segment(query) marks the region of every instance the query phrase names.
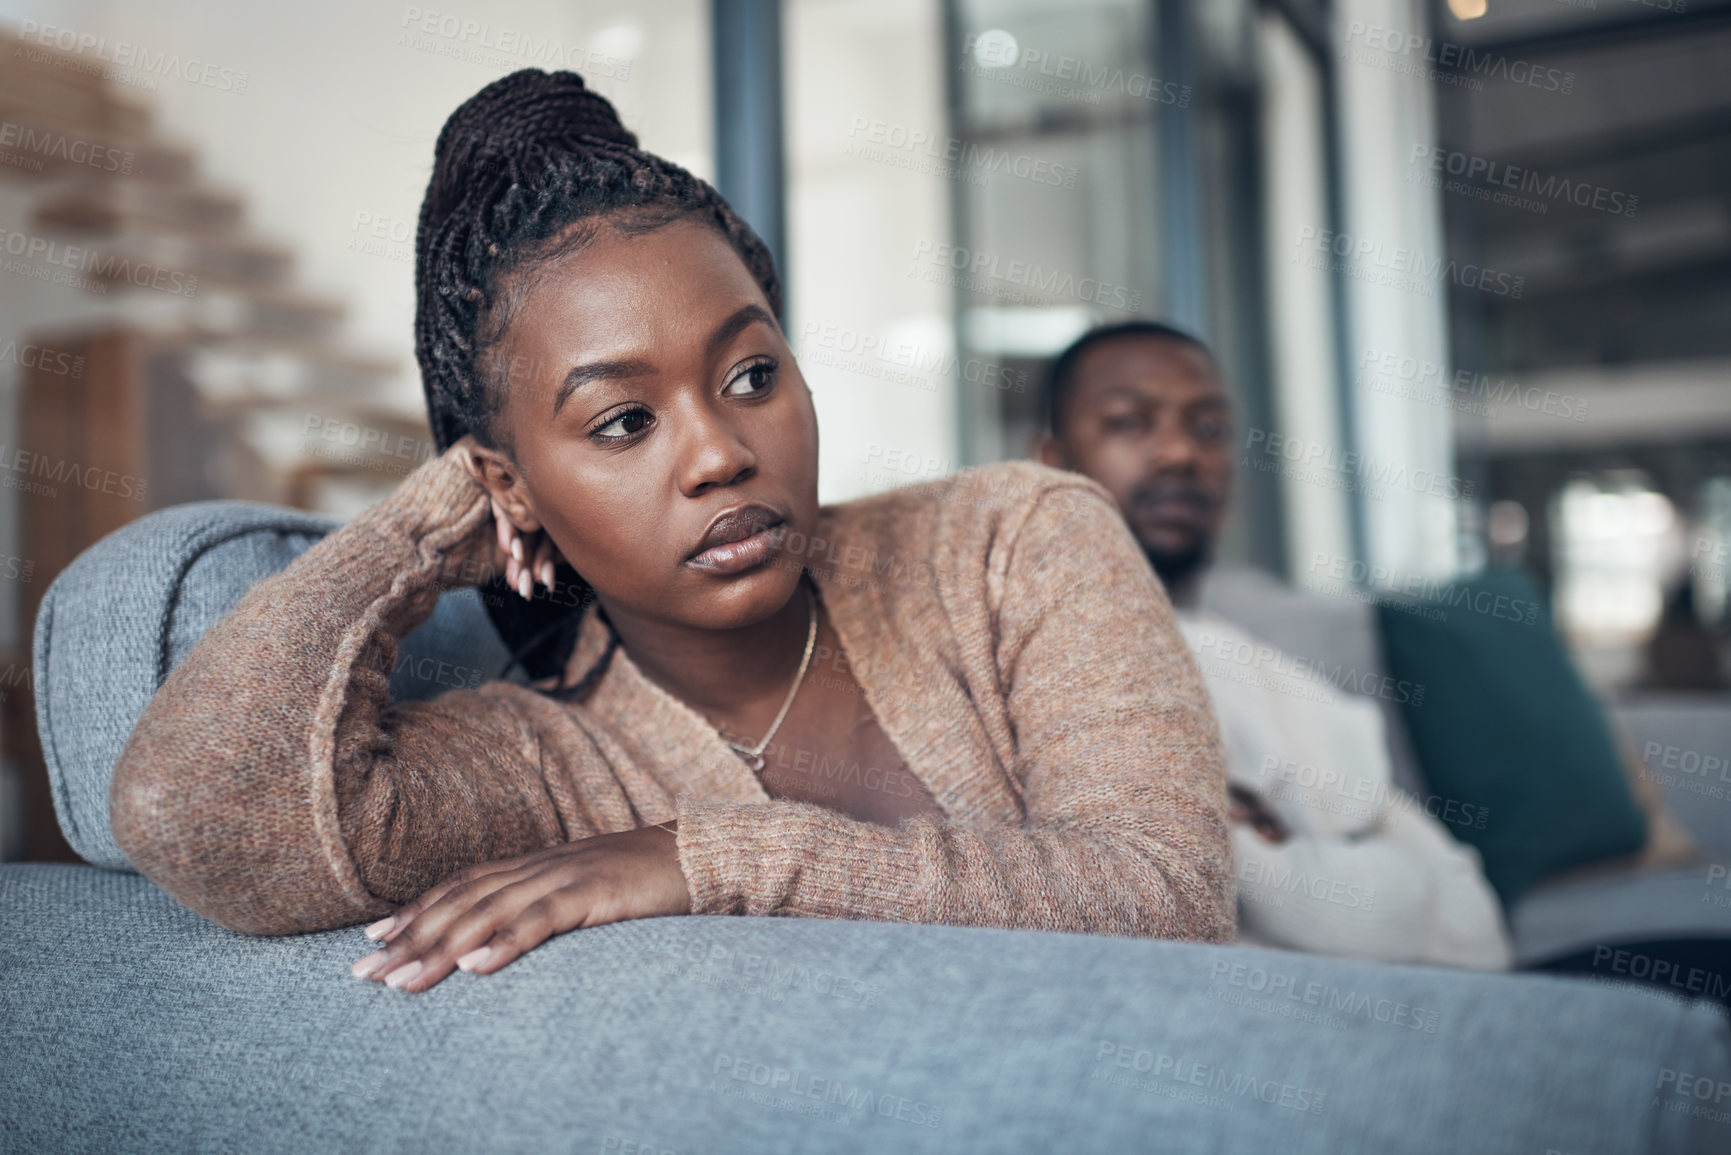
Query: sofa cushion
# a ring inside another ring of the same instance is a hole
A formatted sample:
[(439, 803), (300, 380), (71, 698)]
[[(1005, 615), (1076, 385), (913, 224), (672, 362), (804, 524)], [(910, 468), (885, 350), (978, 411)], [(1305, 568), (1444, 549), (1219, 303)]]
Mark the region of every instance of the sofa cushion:
[[(337, 518), (255, 502), (211, 501), (184, 504), (147, 515), (89, 547), (55, 579), (45, 594), (35, 623), (33, 666), (37, 723), (58, 821), (72, 848), (89, 863), (117, 870), (134, 869), (112, 837), (107, 795), (113, 769), (140, 714), (169, 672), (255, 581), (278, 571), (341, 522)], [(473, 587), (442, 595), (432, 617), (403, 640), (390, 686), (396, 699), (431, 698), (448, 688), (497, 678), (508, 656)]]
[(1488, 815), (1484, 825), (1459, 826), (1453, 833), (1480, 850), (1487, 877), (1507, 908), (1541, 879), (1574, 867), (1637, 852), (1646, 840), (1646, 819), (1632, 792), (1604, 712), (1585, 685), (1553, 629), (1541, 595), (1522, 572), (1495, 567), (1475, 578), (1454, 581), (1447, 605), (1380, 602), (1378, 616), (1391, 674), (1428, 687), (1424, 698), (1401, 703), (1420, 764), (1432, 788)]
[(456, 974), (419, 995), (350, 978), (347, 965), (371, 948), (358, 928), (274, 939), (233, 934), (185, 910), (146, 879), (79, 866), (0, 866), (0, 1022), (7, 1023), (7, 1060), (0, 1064), (0, 1149), (21, 1151), (498, 1152), (1052, 1152), (1203, 1151), (1309, 1153), (1720, 1152), (1729, 1129), (1686, 1091), (1731, 1080), (1731, 1037), (1714, 1008), (1563, 979), (1372, 964), (1267, 950), (1156, 940), (912, 924), (715, 916), (635, 920), (557, 936), (494, 975)]

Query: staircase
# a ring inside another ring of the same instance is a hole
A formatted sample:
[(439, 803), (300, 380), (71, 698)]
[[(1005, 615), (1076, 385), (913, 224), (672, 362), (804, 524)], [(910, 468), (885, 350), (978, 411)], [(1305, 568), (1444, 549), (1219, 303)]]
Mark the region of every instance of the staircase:
[[(292, 250), (251, 230), (240, 193), (214, 186), (201, 174), (195, 150), (162, 134), (144, 100), (81, 58), (0, 35), (0, 183), (26, 190), (32, 204), (28, 231), (0, 238), (1, 300), (37, 291), (30, 278), (72, 286), (88, 303), (29, 333), (17, 347), (18, 444), (0, 447), (0, 502), (16, 502), (17, 552), (29, 566), (29, 580), (3, 583), (4, 595), (19, 599), (20, 641), (1, 660), (27, 671), (31, 629), (43, 590), (70, 561), (95, 541), (150, 511), (189, 501), (238, 497), (348, 515), (388, 494), (433, 448), (424, 419), (385, 402), (386, 387), (401, 366), (344, 346), (344, 303), (297, 287)], [(52, 813), (28, 685), (13, 684), (0, 703), (0, 748), (23, 783), (25, 858), (70, 860)]]

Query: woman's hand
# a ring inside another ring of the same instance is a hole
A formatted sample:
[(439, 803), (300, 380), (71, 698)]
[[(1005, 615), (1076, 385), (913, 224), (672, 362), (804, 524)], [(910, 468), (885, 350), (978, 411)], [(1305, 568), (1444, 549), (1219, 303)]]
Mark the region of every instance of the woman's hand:
[(664, 825), (576, 840), (519, 857), (477, 864), (454, 874), (366, 931), (369, 937), (385, 941), (386, 947), (354, 963), (352, 973), (410, 991), (424, 991), (448, 976), (454, 967), (482, 974), (493, 973), (555, 934), (627, 919), (689, 914), (691, 900), (677, 854), (675, 832)]
[[(503, 573), (507, 585), (527, 600), (531, 599), (536, 581), (551, 590), (555, 580), (555, 562), (560, 556), (557, 547), (543, 528), (525, 535), (520, 533), (494, 499), (490, 498), (493, 541), (479, 548), (482, 558), (487, 561), (489, 574)], [(477, 445), (473, 434), (466, 434), (451, 444), (466, 454)], [(466, 466), (479, 485), (479, 466)]]

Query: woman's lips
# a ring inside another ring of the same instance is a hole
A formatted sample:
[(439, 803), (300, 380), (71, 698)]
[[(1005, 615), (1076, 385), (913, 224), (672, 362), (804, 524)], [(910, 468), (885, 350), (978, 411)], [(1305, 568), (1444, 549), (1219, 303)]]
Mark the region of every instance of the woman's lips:
[(729, 575), (753, 569), (763, 564), (779, 553), (786, 541), (786, 522), (777, 522), (740, 541), (714, 546), (691, 557), (686, 563), (705, 572), (721, 575)]

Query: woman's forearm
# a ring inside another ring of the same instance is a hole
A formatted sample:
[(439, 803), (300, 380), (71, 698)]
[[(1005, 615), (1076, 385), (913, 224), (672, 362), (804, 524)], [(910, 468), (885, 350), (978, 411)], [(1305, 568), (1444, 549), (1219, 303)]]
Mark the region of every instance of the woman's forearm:
[(1228, 942), (1236, 930), (1229, 875), (1198, 850), (1211, 842), (1211, 833), (1141, 812), (1094, 828), (981, 825), (922, 816), (892, 828), (856, 820), (804, 802), (738, 803), (680, 800), (679, 853), (694, 913), (768, 915), (861, 919)]
[(399, 880), (362, 880), (342, 829), (351, 823), (364, 838), (380, 783), (368, 783), (372, 759), (391, 752), (394, 737), (379, 721), (389, 705), (389, 681), (399, 638), (429, 617), (442, 590), (476, 580), (462, 545), (486, 529), (490, 515), (486, 493), (449, 452), (418, 467), (393, 494), (310, 547), (281, 572), (255, 584), (167, 678), (143, 713), (115, 769), (110, 798), (116, 839), (138, 868), (193, 909), (233, 929), (269, 933), (345, 924), (388, 909), (370, 886)]

